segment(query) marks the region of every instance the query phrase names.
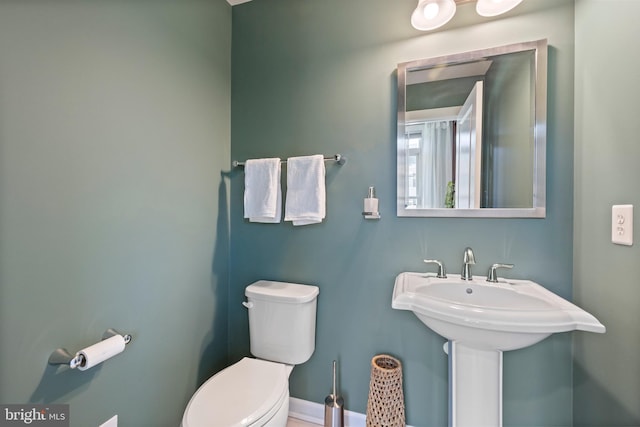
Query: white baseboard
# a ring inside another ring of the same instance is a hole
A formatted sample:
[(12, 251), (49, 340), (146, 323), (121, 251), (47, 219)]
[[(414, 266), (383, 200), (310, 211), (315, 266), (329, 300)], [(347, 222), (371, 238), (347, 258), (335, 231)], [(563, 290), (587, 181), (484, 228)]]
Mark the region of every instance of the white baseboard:
[[(320, 426), (324, 425), (324, 405), (317, 403), (291, 397), (289, 407), (289, 416), (298, 419), (320, 425)], [(345, 427), (366, 427), (366, 415), (346, 410), (344, 412), (344, 419)]]

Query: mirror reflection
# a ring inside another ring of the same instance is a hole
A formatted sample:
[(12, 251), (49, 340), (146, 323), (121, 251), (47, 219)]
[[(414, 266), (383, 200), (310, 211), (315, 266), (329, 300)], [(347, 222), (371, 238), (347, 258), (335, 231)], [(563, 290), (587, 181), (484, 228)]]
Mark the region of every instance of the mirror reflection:
[(398, 68), (399, 95), (398, 112), (398, 216), (486, 216), (544, 217), (544, 167), (546, 120), (546, 40), (400, 64)]

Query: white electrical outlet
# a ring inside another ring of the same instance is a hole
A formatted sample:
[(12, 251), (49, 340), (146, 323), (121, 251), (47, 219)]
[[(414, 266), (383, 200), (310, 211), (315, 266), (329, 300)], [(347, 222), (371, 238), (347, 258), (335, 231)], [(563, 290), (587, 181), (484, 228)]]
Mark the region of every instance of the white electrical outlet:
[(631, 246), (633, 243), (633, 205), (614, 205), (612, 208), (612, 219), (611, 223), (612, 227), (611, 232), (612, 243), (617, 244)]
[(119, 416), (115, 415), (113, 417), (104, 423), (99, 426), (100, 427), (117, 427), (118, 423), (118, 417)]

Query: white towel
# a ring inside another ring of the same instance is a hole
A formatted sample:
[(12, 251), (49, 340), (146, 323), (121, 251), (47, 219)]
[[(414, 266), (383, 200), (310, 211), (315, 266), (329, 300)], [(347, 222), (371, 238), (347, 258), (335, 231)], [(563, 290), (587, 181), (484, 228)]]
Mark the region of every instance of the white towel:
[(314, 155), (312, 156), (295, 157), (287, 159), (287, 189), (285, 211), (285, 221), (293, 221), (293, 226), (305, 225), (319, 223), (326, 217), (325, 169), (323, 155)]
[(282, 216), (282, 194), (280, 182), (281, 180), (281, 167), (280, 158), (269, 158), (267, 159), (251, 159), (246, 161), (245, 168), (244, 218), (249, 218), (250, 222), (275, 223), (279, 223)]

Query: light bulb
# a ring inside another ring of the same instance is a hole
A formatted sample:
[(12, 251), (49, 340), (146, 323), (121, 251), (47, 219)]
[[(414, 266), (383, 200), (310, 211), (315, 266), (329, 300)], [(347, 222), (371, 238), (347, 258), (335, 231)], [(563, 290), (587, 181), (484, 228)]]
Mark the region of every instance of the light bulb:
[(438, 14), (440, 9), (438, 4), (436, 3), (428, 3), (424, 8), (423, 13), (425, 18), (429, 20), (434, 19)]

